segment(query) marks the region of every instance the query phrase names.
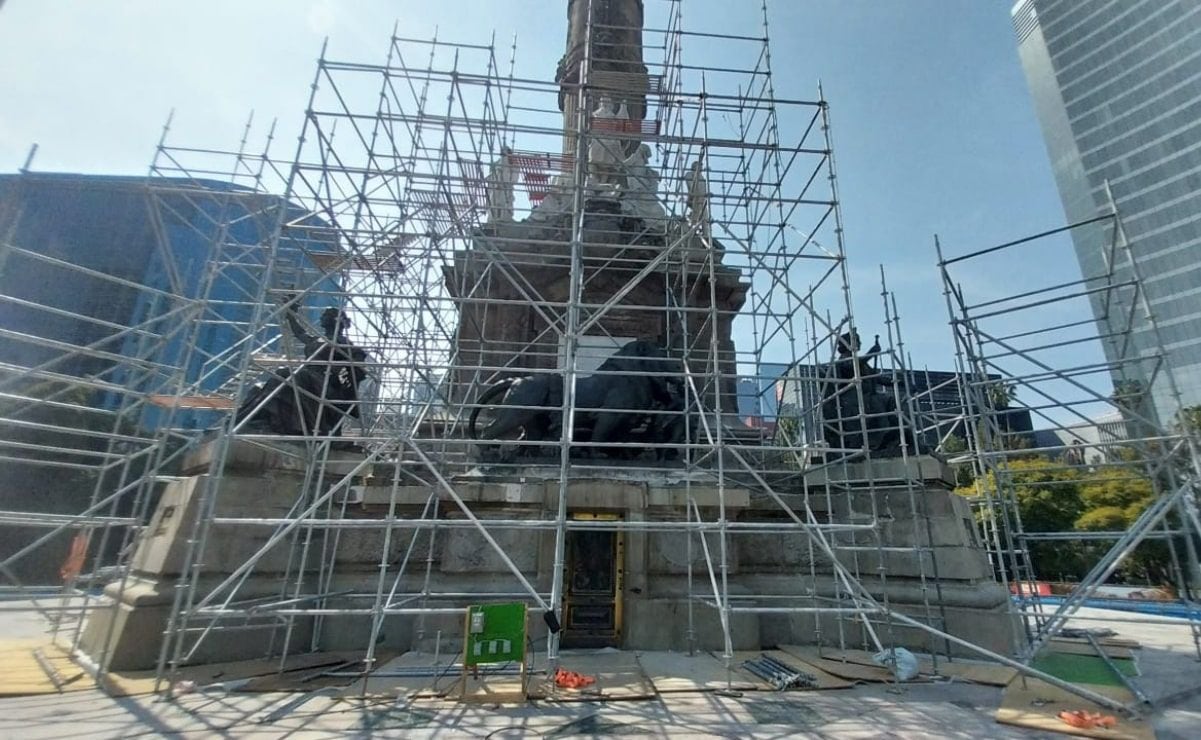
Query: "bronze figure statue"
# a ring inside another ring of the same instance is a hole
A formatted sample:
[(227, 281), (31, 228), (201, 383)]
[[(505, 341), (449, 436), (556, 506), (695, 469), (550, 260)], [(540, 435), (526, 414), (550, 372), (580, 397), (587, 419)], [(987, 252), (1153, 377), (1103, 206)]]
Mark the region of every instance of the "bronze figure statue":
[[(638, 340), (626, 344), (598, 368), (595, 374), (578, 378), (576, 386), (576, 409), (573, 439), (578, 442), (619, 443), (635, 441), (634, 432), (637, 428), (659, 429), (651, 410), (672, 408), (679, 405), (679, 364), (664, 348), (649, 340)], [(552, 441), (560, 435), (562, 429), (563, 375), (547, 373), (505, 379), (484, 390), (470, 416), (468, 427), (471, 438), (496, 440), (515, 437), (525, 441)], [(478, 416), (486, 408), (490, 409), (492, 418), (482, 429), (477, 429)], [(537, 449), (531, 445), (528, 454), (537, 454)]]
[(345, 312), (337, 308), (328, 308), (321, 315), (320, 322), (324, 336), (314, 336), (301, 323), (290, 300), (285, 316), (293, 333), (303, 344), (305, 360), (299, 367), (275, 370), (267, 379), (256, 384), (237, 411), (237, 421), (245, 432), (300, 436), (339, 436), (347, 419), (360, 417), (359, 392), (367, 376), (364, 366), (368, 356), (366, 352), (352, 343), (346, 334), (350, 321)]
[[(865, 355), (859, 355), (860, 339), (857, 330), (853, 329), (839, 336), (837, 345), (838, 357), (830, 366), (822, 396), (822, 410), (825, 442), (832, 448), (851, 450), (867, 448), (877, 457), (894, 457), (900, 453), (901, 436), (892, 379), (875, 365), (881, 353), (878, 334), (873, 345)], [(858, 375), (863, 402), (862, 412), (857, 394), (851, 382)]]

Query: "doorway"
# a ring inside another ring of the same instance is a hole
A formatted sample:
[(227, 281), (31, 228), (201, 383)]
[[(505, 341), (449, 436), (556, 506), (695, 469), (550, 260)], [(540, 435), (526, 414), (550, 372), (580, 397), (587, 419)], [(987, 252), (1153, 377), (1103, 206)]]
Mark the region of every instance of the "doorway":
[[(624, 541), (621, 531), (568, 530), (566, 542), (565, 600), (564, 609), (565, 621), (561, 645), (567, 648), (616, 647), (620, 645), (622, 618), (621, 598), (624, 578)], [(618, 521), (621, 517), (615, 514), (575, 513), (570, 518), (579, 521)]]

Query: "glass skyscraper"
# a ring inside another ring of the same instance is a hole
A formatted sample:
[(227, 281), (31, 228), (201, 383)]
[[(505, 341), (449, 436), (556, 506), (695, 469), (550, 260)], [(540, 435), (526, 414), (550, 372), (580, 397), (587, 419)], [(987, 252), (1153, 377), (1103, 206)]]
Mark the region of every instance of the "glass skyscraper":
[[(1011, 12), (1020, 56), (1044, 136), (1067, 217), (1075, 223), (1109, 211), (1104, 183), (1109, 182), (1120, 214), (1185, 405), (1201, 404), (1201, 0), (1019, 0)], [(1105, 234), (1098, 228), (1075, 233), (1075, 247), (1084, 277), (1103, 275)], [(1169, 422), (1177, 410), (1162, 376), (1152, 386), (1153, 399), (1161, 421)], [(1149, 325), (1135, 325), (1134, 346), (1138, 353), (1154, 353), (1156, 345)], [(1101, 319), (1099, 298), (1093, 306)]]

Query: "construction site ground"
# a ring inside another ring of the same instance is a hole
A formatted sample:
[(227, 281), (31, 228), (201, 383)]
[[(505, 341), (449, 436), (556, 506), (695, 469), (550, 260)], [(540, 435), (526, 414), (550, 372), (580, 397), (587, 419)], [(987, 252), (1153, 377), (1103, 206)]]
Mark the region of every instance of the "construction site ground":
[[(1040, 728), (1070, 729), (1054, 720), (1057, 709), (1096, 709), (1081, 701), (1047, 703), (1055, 691), (1008, 676), (1005, 667), (958, 661), (942, 676), (897, 685), (856, 651), (820, 659), (803, 647), (770, 652), (819, 678), (816, 689), (776, 691), (740, 668), (728, 675), (721, 660), (707, 654), (606, 651), (565, 651), (562, 666), (597, 678), (595, 684), (579, 690), (550, 687), (539, 670), (526, 693), (539, 698), (519, 700), (517, 675), (492, 675), (463, 687), (460, 674), (442, 655), (443, 676), (374, 678), (368, 684), (324, 675), (337, 666), (309, 665), (284, 674), (261, 672), (253, 678), (232, 669), (193, 672), (180, 677), (180, 694), (169, 700), (152, 694), (153, 682), (145, 676), (110, 679), (108, 694), (63, 655), (45, 647), (33, 661), (34, 646), (46, 644), (49, 627), (36, 613), (6, 611), (0, 618), (4, 636), (0, 656), (0, 738), (263, 737), (316, 738), (383, 736), (412, 738), (645, 736), (650, 737), (1063, 737)], [(1091, 731), (1095, 738), (1195, 738), (1201, 723), (1201, 669), (1186, 627), (1171, 619), (1131, 624), (1123, 613), (1084, 609), (1074, 626), (1112, 629), (1120, 640), (1138, 641), (1135, 650), (1114, 647), (1113, 656), (1131, 655), (1139, 671), (1134, 683), (1153, 701), (1142, 722), (1119, 717), (1117, 728)], [(400, 674), (433, 658), (412, 652), (380, 663)], [(999, 716), (1028, 726), (997, 723)], [(757, 653), (737, 654), (735, 665)]]

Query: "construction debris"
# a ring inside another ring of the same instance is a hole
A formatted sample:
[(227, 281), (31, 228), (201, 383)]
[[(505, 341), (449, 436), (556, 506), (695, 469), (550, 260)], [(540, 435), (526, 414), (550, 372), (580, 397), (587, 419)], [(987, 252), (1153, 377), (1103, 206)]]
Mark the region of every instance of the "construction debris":
[(584, 688), (595, 683), (595, 678), (577, 672), (565, 670), (561, 667), (556, 670), (555, 677), (555, 681), (556, 685), (562, 688)]
[(760, 658), (743, 662), (743, 667), (755, 675), (768, 682), (778, 691), (790, 689), (817, 688), (817, 678), (813, 675), (765, 654), (761, 654)]
[(1080, 710), (1070, 711), (1065, 710), (1058, 713), (1059, 719), (1069, 725), (1079, 728), (1111, 728), (1117, 725), (1117, 720), (1114, 716)]

